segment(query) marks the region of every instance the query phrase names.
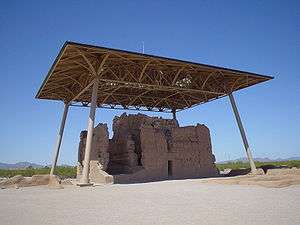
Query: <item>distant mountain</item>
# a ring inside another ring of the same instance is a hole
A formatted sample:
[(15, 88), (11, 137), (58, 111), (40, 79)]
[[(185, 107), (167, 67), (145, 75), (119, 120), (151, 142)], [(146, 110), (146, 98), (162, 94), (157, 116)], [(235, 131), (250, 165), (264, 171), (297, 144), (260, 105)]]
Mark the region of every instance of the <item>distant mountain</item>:
[(1, 163), (0, 161), (0, 169), (21, 169), (26, 168), (30, 166), (34, 168), (40, 168), (45, 166), (41, 165), (33, 163), (27, 162), (20, 162), (12, 164), (5, 163)]
[[(285, 161), (296, 160), (300, 160), (300, 157), (294, 157), (284, 158), (270, 159), (266, 157), (265, 158), (261, 158), (257, 157), (259, 158), (254, 158), (254, 161), (261, 162), (278, 162)], [(237, 162), (246, 162), (249, 160), (245, 157), (241, 158), (240, 158), (232, 160), (222, 161), (216, 163), (220, 163)]]
[(280, 161), (291, 160), (300, 160), (300, 157), (292, 157), (288, 158), (284, 160), (281, 160), (279, 157)]

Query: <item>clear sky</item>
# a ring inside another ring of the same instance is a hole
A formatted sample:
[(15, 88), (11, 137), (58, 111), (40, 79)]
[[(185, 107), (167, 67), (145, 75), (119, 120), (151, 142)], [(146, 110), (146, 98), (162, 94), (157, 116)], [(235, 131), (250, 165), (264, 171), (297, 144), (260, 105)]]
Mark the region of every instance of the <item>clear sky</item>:
[[(254, 156), (270, 158), (300, 156), (299, 142), (300, 138), (300, 1), (189, 1), (32, 1), (16, 1), (10, 0), (0, 2), (0, 100), (1, 104), (0, 117), (0, 162), (8, 162), (27, 161), (45, 164), (52, 160), (52, 153), (64, 105), (59, 102), (38, 100), (34, 97), (65, 40), (141, 52), (143, 41), (145, 45), (145, 53), (210, 64), (275, 76), (274, 80), (237, 92), (235, 96)], [(206, 124), (210, 129), (213, 147), (217, 160), (225, 160), (246, 156), (243, 147), (228, 97), (178, 113), (178, 118), (181, 125), (201, 123)], [(71, 108), (67, 122), (59, 163), (75, 164), (77, 157), (77, 151), (80, 131), (87, 128), (88, 109)], [(120, 115), (123, 111), (98, 109), (95, 121), (108, 123), (109, 128), (115, 115)], [(168, 114), (159, 114), (165, 117), (172, 117)]]

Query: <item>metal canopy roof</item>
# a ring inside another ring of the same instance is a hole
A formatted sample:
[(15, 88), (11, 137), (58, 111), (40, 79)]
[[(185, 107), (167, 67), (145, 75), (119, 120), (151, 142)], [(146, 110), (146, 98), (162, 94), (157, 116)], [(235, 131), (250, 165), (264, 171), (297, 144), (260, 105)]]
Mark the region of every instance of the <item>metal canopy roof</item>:
[(191, 62), (120, 50), (76, 43), (72, 42), (66, 42), (61, 50), (36, 96), (36, 98), (41, 99), (60, 100), (66, 103), (88, 106), (91, 100), (92, 85), (95, 79), (99, 79), (99, 86), (97, 103), (98, 107), (116, 108), (142, 110), (159, 111), (167, 111), (181, 110), (225, 96), (237, 90), (242, 89), (271, 79), (274, 77), (247, 72)]

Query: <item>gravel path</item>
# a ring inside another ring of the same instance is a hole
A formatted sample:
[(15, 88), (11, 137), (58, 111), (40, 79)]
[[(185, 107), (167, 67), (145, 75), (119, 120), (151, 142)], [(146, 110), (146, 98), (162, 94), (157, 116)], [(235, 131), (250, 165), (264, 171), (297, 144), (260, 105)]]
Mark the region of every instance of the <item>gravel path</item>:
[(8, 189), (0, 190), (0, 224), (25, 225), (31, 225), (66, 224), (70, 225), (95, 224), (128, 224), (132, 225), (153, 224), (207, 224), (211, 225), (242, 224), (265, 224), (286, 224), (300, 224), (300, 186), (292, 186), (285, 188), (268, 188), (253, 186), (210, 184), (204, 184), (197, 180), (182, 180), (178, 181), (167, 181), (141, 184), (113, 185), (81, 188), (72, 186), (61, 189), (50, 189), (46, 187), (34, 187), (15, 189)]

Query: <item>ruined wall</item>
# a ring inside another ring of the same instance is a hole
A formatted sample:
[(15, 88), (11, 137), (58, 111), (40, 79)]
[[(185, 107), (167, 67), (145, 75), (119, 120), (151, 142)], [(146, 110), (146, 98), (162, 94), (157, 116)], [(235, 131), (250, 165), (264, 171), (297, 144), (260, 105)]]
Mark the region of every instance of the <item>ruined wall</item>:
[[(209, 130), (206, 126), (197, 124), (197, 126), (179, 127), (173, 127), (167, 132), (163, 129), (144, 126), (141, 129), (141, 143), (143, 151), (142, 158), (142, 163), (144, 168), (149, 171), (150, 174), (158, 179), (164, 179), (168, 177), (176, 179), (200, 177), (205, 177), (216, 176), (218, 173), (214, 163), (216, 159), (212, 153)], [(168, 166), (168, 161), (171, 161), (171, 173), (169, 175)]]
[(117, 138), (110, 140), (109, 145), (109, 154), (110, 160), (108, 166), (108, 172), (111, 174), (126, 173), (130, 173), (133, 171), (134, 167), (138, 166), (138, 156), (135, 151), (135, 144), (130, 134), (125, 135), (127, 136), (119, 136), (119, 138)]
[[(99, 123), (94, 129), (92, 145), (92, 148), (90, 156), (90, 160), (93, 161), (93, 160), (99, 162), (101, 165), (101, 169), (106, 170), (109, 160), (109, 152), (108, 154), (109, 140), (107, 124), (103, 124)], [(80, 135), (80, 140), (78, 154), (78, 163), (79, 161), (82, 165), (83, 163), (84, 155), (85, 151), (85, 147), (87, 135), (87, 131), (82, 131)]]
[(141, 127), (141, 136), (140, 134), (141, 141), (141, 145), (143, 150), (142, 155), (142, 164), (144, 168), (148, 171), (150, 177), (154, 179), (168, 179), (168, 170), (167, 166), (168, 150), (167, 141), (163, 130), (158, 127), (156, 128), (148, 125), (144, 125), (146, 126)]
[(119, 183), (149, 181), (167, 179), (167, 178), (176, 179), (203, 177), (209, 177), (219, 175), (214, 163), (216, 159), (212, 153), (212, 149), (209, 130), (206, 126), (198, 124), (195, 126), (179, 127), (177, 120), (168, 120), (155, 117), (153, 118), (140, 114), (136, 116), (124, 114), (120, 117), (115, 118), (114, 123), (114, 127), (117, 133), (114, 138), (119, 139), (123, 133), (125, 140), (127, 134), (132, 134), (136, 136), (135, 144), (135, 148), (139, 147), (140, 159), (140, 164), (141, 168), (132, 174), (114, 175), (115, 182)]
[(170, 120), (164, 119), (157, 117), (149, 117), (142, 114), (132, 115), (127, 115), (124, 113), (119, 117), (115, 117), (113, 121), (113, 130), (114, 134), (111, 140), (109, 145), (110, 161), (108, 171), (113, 174), (120, 173), (121, 170), (124, 173), (128, 173), (136, 170), (138, 166), (144, 166), (142, 162), (142, 155), (141, 140), (140, 135), (142, 126), (159, 127), (178, 127), (178, 124), (176, 120)]
[[(99, 175), (99, 170), (105, 171), (107, 168), (109, 160), (109, 155), (108, 151), (109, 143), (108, 129), (106, 124), (101, 124), (100, 122), (94, 129), (93, 139), (92, 143), (92, 147), (90, 157), (90, 178), (92, 182), (95, 182), (102, 179)], [(82, 172), (83, 162), (84, 158), (86, 141), (87, 135), (87, 131), (82, 131), (80, 134), (80, 140), (78, 152), (77, 176), (78, 179), (80, 179)]]
[[(91, 166), (90, 175), (96, 176), (104, 171), (112, 175), (115, 183), (140, 182), (169, 179), (178, 179), (216, 176), (218, 173), (214, 163), (216, 159), (212, 153), (212, 149), (209, 130), (206, 126), (198, 124), (195, 126), (179, 127), (178, 122), (172, 119), (164, 119), (157, 117), (150, 117), (142, 114), (132, 115), (123, 114), (119, 117), (115, 117), (113, 121), (113, 128), (114, 134), (111, 140), (108, 139), (107, 125), (103, 124), (99, 124), (95, 129), (91, 158)], [(85, 144), (86, 132), (82, 132), (79, 151), (79, 162), (82, 162)], [(103, 180), (102, 174), (98, 180)]]
[(209, 129), (204, 125), (197, 124), (197, 126), (189, 126), (185, 127), (175, 128), (171, 130), (172, 136), (172, 142), (171, 152), (169, 153), (168, 160), (172, 160), (173, 179), (174, 178), (206, 177), (215, 176), (218, 174), (215, 164), (215, 158), (212, 153), (212, 149), (210, 136)]

